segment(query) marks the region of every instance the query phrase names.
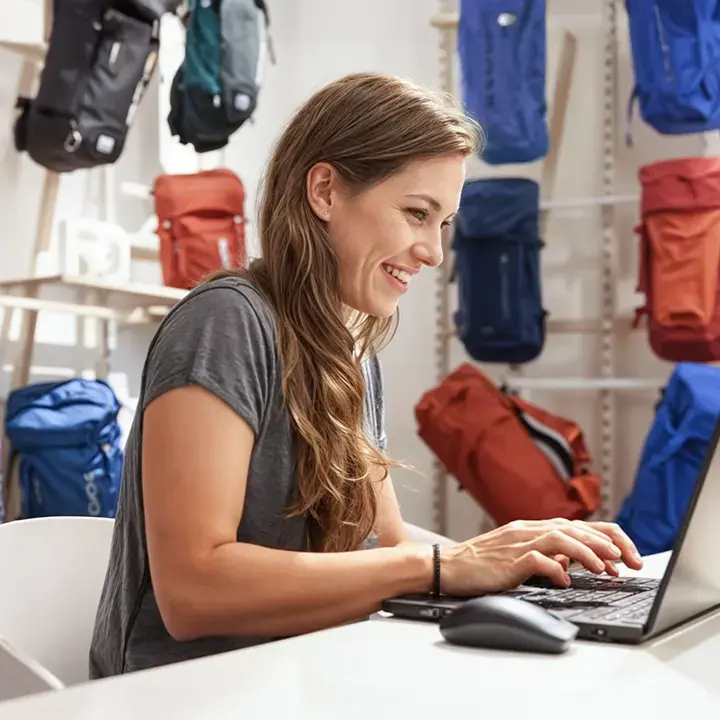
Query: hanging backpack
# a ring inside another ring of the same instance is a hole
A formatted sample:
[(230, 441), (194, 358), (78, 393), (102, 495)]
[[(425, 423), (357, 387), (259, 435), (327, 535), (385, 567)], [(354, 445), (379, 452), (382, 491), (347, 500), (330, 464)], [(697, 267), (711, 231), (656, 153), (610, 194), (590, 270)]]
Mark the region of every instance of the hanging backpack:
[(720, 196), (720, 158), (699, 157), (662, 161), (644, 166), (638, 171), (642, 189), (641, 207), (642, 219), (636, 230), (640, 240), (640, 264), (637, 290), (645, 295), (646, 303), (637, 310), (634, 326), (638, 327), (642, 317), (647, 316), (650, 348), (658, 358), (673, 362), (691, 361), (706, 362), (720, 360)]
[(548, 155), (550, 141), (547, 124), (546, 79), (546, 0), (461, 0), (460, 7), (457, 44), (460, 64), (461, 98), (465, 110), (479, 122), (486, 134), (486, 143), (481, 158), (488, 164), (526, 163), (538, 160)]
[(254, 113), (263, 76), (268, 42), (269, 15), (264, 0), (192, 0), (187, 23), (186, 57), (173, 78), (170, 93), (171, 108), (168, 121), (171, 132), (183, 144), (191, 144), (198, 153), (218, 150), (228, 144), (230, 138)]
[(190, 174), (159, 175), (154, 182), (153, 195), (158, 224), (159, 250), (164, 285), (189, 290), (211, 273), (222, 268), (242, 267), (246, 260), (244, 207), (245, 193), (243, 184), (237, 175), (228, 169), (215, 169)]
[(642, 556), (663, 552), (672, 548), (701, 469), (720, 414), (720, 368), (701, 364), (681, 363), (675, 367), (657, 406), (654, 419), (645, 441), (632, 489), (622, 505), (616, 521), (631, 538)]
[(447, 470), (490, 516), (499, 525), (519, 519), (549, 519), (557, 517), (584, 519), (597, 510), (600, 503), (601, 478), (591, 473), (590, 458), (582, 432), (573, 421), (554, 415), (497, 387), (473, 365), (466, 362), (445, 378), (440, 384), (423, 395), (414, 409), (419, 435)]
[(458, 309), (453, 317), (459, 337), (469, 355), (478, 362), (522, 364), (536, 359), (544, 348), (546, 312), (543, 308), (540, 273), (540, 251), (543, 245), (539, 233), (539, 186), (527, 178), (473, 180), (465, 184), (456, 221), (453, 242), (455, 261), (453, 277), (458, 282)]
[(123, 460), (120, 427), (117, 420), (120, 404), (111, 388), (102, 381), (76, 378), (65, 382), (36, 384), (13, 390), (7, 400), (4, 447), (3, 496), (7, 520), (54, 516), (82, 516), (115, 517)]
[(154, 71), (159, 47), (159, 21), (149, 21), (133, 8), (134, 16), (112, 6), (105, 0), (59, 0), (54, 3), (52, 31), (36, 98), (18, 98), (17, 107), (22, 111), (15, 124), (14, 135), (16, 149), (20, 152), (26, 151), (35, 162), (51, 171), (67, 172), (116, 162), (123, 152), (130, 126)]
[(629, 121), (634, 103), (638, 103), (642, 119), (659, 133), (668, 135), (702, 133), (720, 128), (720, 8), (718, 0), (626, 0), (635, 83), (630, 102)]

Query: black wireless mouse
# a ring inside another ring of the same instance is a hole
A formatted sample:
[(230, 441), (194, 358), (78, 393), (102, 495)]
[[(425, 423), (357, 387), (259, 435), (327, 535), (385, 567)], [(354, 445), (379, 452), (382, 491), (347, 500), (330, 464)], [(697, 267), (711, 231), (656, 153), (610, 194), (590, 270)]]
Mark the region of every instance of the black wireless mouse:
[(489, 595), (471, 599), (459, 606), (440, 620), (440, 632), (447, 642), (458, 645), (542, 653), (560, 653), (565, 651), (578, 634), (577, 626), (539, 607), (518, 598), (496, 595)]

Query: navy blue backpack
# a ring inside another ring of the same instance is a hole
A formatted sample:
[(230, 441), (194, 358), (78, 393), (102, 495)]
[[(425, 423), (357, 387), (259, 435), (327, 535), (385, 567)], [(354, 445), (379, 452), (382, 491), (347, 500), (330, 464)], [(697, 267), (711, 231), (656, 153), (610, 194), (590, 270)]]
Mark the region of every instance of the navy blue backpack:
[(480, 123), (486, 133), (486, 143), (481, 158), (491, 165), (533, 162), (548, 154), (550, 140), (547, 125), (546, 78), (546, 0), (461, 0), (458, 30), (458, 51), (460, 64), (461, 98), (465, 111)]
[(626, 0), (635, 79), (635, 86), (631, 99), (630, 114), (636, 100), (643, 120), (658, 132), (666, 135), (698, 133), (720, 129), (720, 0)]
[(720, 413), (720, 368), (697, 363), (679, 363), (675, 368), (657, 406), (654, 420), (645, 441), (632, 491), (625, 500), (616, 521), (631, 538), (642, 555), (664, 552), (671, 549), (682, 522)]
[[(20, 388), (10, 393), (7, 403), (5, 426), (5, 442), (10, 444), (8, 465), (11, 470), (4, 479), (7, 484), (15, 472), (19, 473), (20, 518), (52, 516), (88, 516), (115, 517), (120, 485), (123, 459), (120, 428), (117, 420), (120, 404), (111, 388), (102, 381), (77, 378), (68, 381), (41, 383)], [(9, 489), (4, 488), (5, 497)]]
[(465, 184), (455, 225), (453, 244), (455, 259), (453, 274), (458, 283), (458, 309), (454, 316), (459, 337), (469, 355), (478, 362), (521, 364), (536, 359), (544, 348), (546, 312), (543, 308), (540, 273), (540, 252), (543, 245), (539, 232), (539, 185), (532, 180), (521, 178), (472, 180)]

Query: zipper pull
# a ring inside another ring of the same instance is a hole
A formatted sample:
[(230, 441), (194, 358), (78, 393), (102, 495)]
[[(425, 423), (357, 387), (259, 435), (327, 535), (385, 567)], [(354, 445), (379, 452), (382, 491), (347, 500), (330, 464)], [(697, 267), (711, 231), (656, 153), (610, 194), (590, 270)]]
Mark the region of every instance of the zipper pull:
[(218, 250), (222, 266), (227, 269), (231, 267), (231, 262), (228, 239), (225, 237), (220, 237), (218, 240)]

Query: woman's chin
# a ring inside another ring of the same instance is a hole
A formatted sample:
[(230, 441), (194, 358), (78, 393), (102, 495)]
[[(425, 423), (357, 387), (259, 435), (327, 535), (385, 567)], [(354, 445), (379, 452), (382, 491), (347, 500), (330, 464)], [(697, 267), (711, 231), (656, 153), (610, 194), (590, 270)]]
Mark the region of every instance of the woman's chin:
[(391, 318), (395, 314), (398, 304), (397, 298), (373, 298), (361, 302), (355, 301), (352, 303), (345, 302), (346, 307), (353, 311), (361, 314), (383, 319)]

